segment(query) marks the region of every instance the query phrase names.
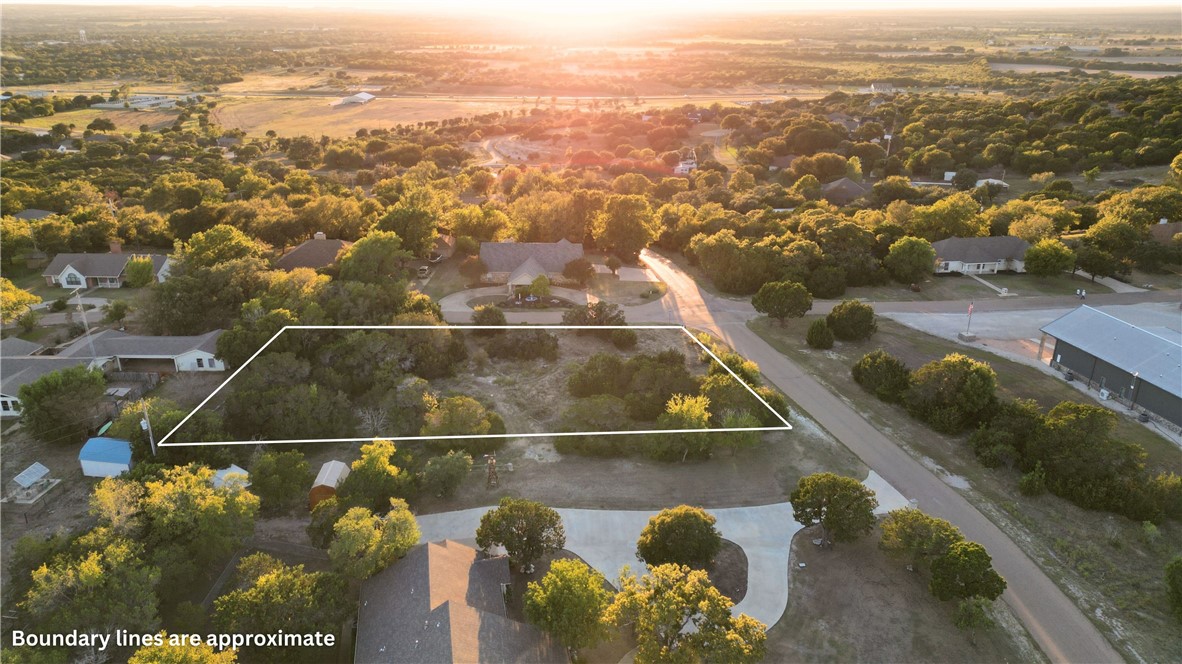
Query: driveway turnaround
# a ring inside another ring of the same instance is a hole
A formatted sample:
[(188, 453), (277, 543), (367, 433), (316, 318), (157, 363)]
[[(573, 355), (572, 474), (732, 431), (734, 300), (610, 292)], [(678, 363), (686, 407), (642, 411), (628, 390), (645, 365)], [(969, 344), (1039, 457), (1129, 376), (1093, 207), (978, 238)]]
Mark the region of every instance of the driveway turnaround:
[[(738, 544), (746, 555), (748, 566), (747, 594), (732, 610), (735, 615), (745, 613), (770, 627), (778, 622), (786, 608), (788, 596), (788, 568), (791, 539), (803, 527), (794, 520), (792, 505), (786, 502), (762, 506), (710, 509), (717, 520), (716, 525), (724, 538)], [(636, 544), (644, 527), (657, 511), (596, 510), (557, 508), (566, 532), (566, 548), (579, 556), (615, 584), (625, 565), (639, 575), (644, 573), (644, 565), (636, 556)], [(469, 543), (473, 541), (481, 517), (493, 506), (417, 516), (422, 542), (439, 541), (448, 539)], [(873, 472), (864, 483), (877, 493), (880, 505), (877, 511), (881, 513), (907, 505), (907, 500)]]

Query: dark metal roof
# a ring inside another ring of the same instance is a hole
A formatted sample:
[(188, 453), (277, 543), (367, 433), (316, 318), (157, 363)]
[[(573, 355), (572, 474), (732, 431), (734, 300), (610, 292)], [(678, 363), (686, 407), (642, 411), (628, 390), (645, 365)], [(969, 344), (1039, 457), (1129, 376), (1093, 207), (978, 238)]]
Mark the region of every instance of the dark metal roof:
[(1169, 339), (1121, 320), (1113, 316), (1084, 305), (1044, 326), (1042, 331), (1131, 374), (1137, 374), (1138, 378), (1182, 399), (1182, 345), (1175, 339)]
[(554, 243), (485, 242), (480, 247), (480, 258), (490, 272), (513, 272), (528, 260), (533, 259), (548, 272), (555, 273), (561, 272), (568, 262), (584, 256), (583, 246), (564, 240)]
[(1029, 245), (1026, 241), (1014, 236), (992, 236), (964, 238), (954, 237), (931, 243), (939, 261), (957, 261), (967, 263), (986, 263), (1012, 259), (1022, 260)]

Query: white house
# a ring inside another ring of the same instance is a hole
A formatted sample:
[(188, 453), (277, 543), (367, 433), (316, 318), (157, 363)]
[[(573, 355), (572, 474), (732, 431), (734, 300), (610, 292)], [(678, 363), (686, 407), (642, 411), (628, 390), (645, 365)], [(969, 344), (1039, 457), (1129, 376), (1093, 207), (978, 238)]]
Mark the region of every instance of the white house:
[(150, 258), (152, 262), (153, 276), (157, 281), (164, 282), (170, 270), (170, 262), (168, 256), (161, 254), (138, 254), (116, 251), (108, 254), (88, 253), (63, 253), (56, 255), (43, 272), (47, 285), (65, 288), (119, 288), (126, 282), (126, 267), (133, 258)]
[(376, 96), (367, 92), (360, 92), (351, 96), (343, 98), (340, 102), (341, 105), (352, 104), (366, 104), (376, 98)]
[(677, 166), (673, 170), (673, 174), (678, 175), (687, 175), (697, 168), (696, 160), (691, 159), (686, 160), (681, 160)]
[(238, 484), (245, 488), (250, 486), (249, 473), (244, 469), (232, 463), (230, 466), (216, 471), (211, 481), (212, 485), (215, 489), (224, 487), (228, 484), (233, 483)]
[(92, 356), (114, 362), (117, 371), (139, 371), (164, 373), (206, 371), (225, 371), (225, 362), (216, 356), (216, 343), (223, 331), (217, 330), (194, 336), (157, 336), (131, 335), (115, 330), (105, 330), (92, 335), (87, 339), (85, 335), (59, 353), (58, 357), (71, 358), (86, 358)]
[(1000, 271), (1024, 272), (1024, 257), (1029, 244), (1020, 238), (1012, 236), (997, 236), (993, 237), (951, 238), (931, 243), (936, 252), (936, 274), (954, 273), (969, 274), (995, 274)]

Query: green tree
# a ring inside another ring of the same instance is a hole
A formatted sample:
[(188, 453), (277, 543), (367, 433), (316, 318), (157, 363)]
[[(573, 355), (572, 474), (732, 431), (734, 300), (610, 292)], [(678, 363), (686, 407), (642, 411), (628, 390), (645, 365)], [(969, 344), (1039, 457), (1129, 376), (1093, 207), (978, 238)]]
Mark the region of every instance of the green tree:
[(180, 243), (176, 252), (178, 257), (190, 268), (213, 267), (239, 259), (261, 257), (264, 248), (235, 227), (227, 225), (217, 225), (206, 231), (196, 233), (186, 242)]
[[(494, 305), (482, 305), (475, 307), (472, 317), (472, 325), (495, 326), (503, 326), (507, 325), (507, 319), (502, 309)], [(502, 332), (498, 330), (476, 330), (475, 334), (482, 336), (491, 336)]]
[[(307, 573), (302, 565), (288, 566), (265, 554), (259, 553), (243, 558), (239, 563), (235, 589), (215, 600), (213, 624), (223, 633), (275, 634), (282, 630), (286, 633), (337, 633), (344, 618), (350, 609), (345, 598), (349, 595), (345, 580), (338, 575), (319, 572)], [(293, 662), (322, 662), (335, 657), (335, 649), (302, 647), (252, 647), (241, 649), (244, 660), (280, 663)]]
[(7, 325), (15, 321), (26, 312), (30, 310), (31, 306), (42, 301), (41, 297), (22, 289), (18, 288), (9, 280), (5, 278), (0, 278), (0, 322)]
[(1109, 252), (1089, 244), (1083, 244), (1076, 253), (1076, 267), (1088, 273), (1093, 283), (1097, 277), (1110, 277), (1117, 273), (1120, 264), (1114, 255)]
[(155, 277), (154, 273), (155, 269), (153, 259), (147, 256), (141, 257), (135, 256), (130, 259), (125, 268), (125, 286), (133, 288), (140, 288), (145, 287), (151, 284)]
[(539, 582), (529, 582), (524, 599), (524, 612), (527, 620), (552, 636), (568, 650), (572, 657), (577, 657), (578, 651), (594, 646), (609, 635), (604, 616), (612, 601), (612, 593), (605, 588), (605, 579), (601, 574), (580, 560), (563, 559), (553, 561), (548, 572)]
[(1168, 600), (1174, 616), (1179, 622), (1182, 622), (1182, 556), (1175, 556), (1167, 565), (1165, 569), (1165, 580)]
[(902, 283), (917, 283), (933, 273), (935, 264), (936, 254), (930, 243), (925, 239), (914, 237), (903, 237), (891, 244), (887, 255), (883, 260), (884, 265), (895, 280)]
[(102, 372), (77, 366), (48, 373), (34, 381), (20, 387), (18, 395), (21, 406), (21, 423), (40, 441), (48, 443), (78, 443), (86, 437), (98, 414), (106, 391), (106, 382)]
[(369, 577), (387, 567), (394, 561), (404, 556), (419, 541), (420, 533), (417, 523), (406, 502), (393, 497), (390, 501), (390, 510), (381, 517), (363, 507), (355, 507), (348, 510), (333, 526), (334, 536), (328, 551), (335, 569), (347, 578), (359, 581)]
[(144, 482), (144, 493), (140, 503), (141, 538), (153, 561), (162, 571), (162, 587), (186, 587), (212, 562), (229, 554), (252, 535), (260, 500), (237, 483), (230, 482), (219, 488), (213, 487), (214, 470), (201, 466), (191, 465), (164, 469), (159, 478)]
[(622, 256), (635, 256), (655, 239), (659, 231), (659, 221), (644, 196), (615, 194), (607, 197), (603, 210), (594, 217), (592, 227), (592, 234), (596, 242), (601, 248), (608, 249)]
[(1053, 219), (1041, 214), (1031, 214), (1012, 221), (1007, 231), (1009, 235), (1018, 237), (1032, 244), (1036, 243), (1042, 240), (1052, 238), (1056, 232), (1056, 227)]
[(879, 399), (889, 402), (899, 402), (910, 385), (910, 372), (902, 362), (885, 351), (879, 349), (866, 354), (852, 367), (852, 377), (860, 386), (876, 395)]
[(478, 282), (489, 270), (483, 261), (477, 256), (470, 256), (462, 261), (458, 269), (461, 275), (465, 277), (472, 283)]
[(130, 306), (126, 301), (120, 300), (116, 300), (110, 302), (104, 306), (104, 315), (103, 322), (113, 324), (119, 324), (126, 318), (130, 311)]
[[(657, 428), (663, 430), (708, 430), (710, 425), (709, 398), (703, 395), (693, 396), (674, 394), (667, 401), (665, 411), (657, 417)], [(651, 442), (649, 452), (654, 458), (665, 460), (685, 459), (690, 457), (705, 458), (710, 456), (712, 439), (708, 435), (693, 433), (689, 434), (655, 433)]]
[(1006, 588), (1006, 582), (992, 567), (990, 556), (979, 543), (968, 541), (960, 541), (951, 545), (947, 553), (933, 560), (931, 564), (931, 578), (929, 586), (932, 594), (942, 601), (980, 597), (990, 600), (996, 600)]
[(32, 572), (32, 584), (21, 606), (28, 612), (40, 629), (50, 632), (91, 631), (113, 633), (116, 628), (136, 632), (153, 632), (159, 627), (156, 588), (160, 580), (160, 570), (140, 560), (140, 545), (101, 531), (94, 531), (74, 546), (82, 551), (76, 556), (60, 556)]
[(611, 271), (613, 275), (617, 275), (618, 271), (623, 264), (621, 260), (613, 255), (607, 257), (605, 261), (605, 266)]
[(563, 549), (566, 542), (561, 518), (557, 512), (541, 503), (529, 500), (503, 497), (497, 508), (484, 513), (476, 533), (476, 541), (481, 550), (487, 553), (492, 546), (504, 547), (509, 556), (510, 563), (524, 572), (545, 554)]
[(765, 283), (751, 300), (755, 310), (779, 321), (782, 326), (786, 318), (800, 318), (812, 308), (813, 298), (802, 284), (793, 282), (782, 281)]
[(210, 644), (194, 645), (190, 644), (182, 645), (170, 645), (168, 633), (162, 633), (164, 640), (164, 645), (153, 645), (141, 647), (128, 659), (128, 664), (237, 664), (237, 651), (233, 650), (216, 651)]
[(833, 308), (826, 318), (826, 322), (836, 338), (847, 341), (854, 341), (869, 338), (877, 329), (873, 307), (856, 300), (844, 300)]
[(445, 455), (433, 457), (426, 463), (423, 474), (423, 487), (432, 494), (446, 498), (453, 496), (456, 490), (469, 475), (473, 464), (472, 457), (464, 452), (452, 450)]
[(406, 205), (399, 203), (389, 208), (383, 217), (378, 220), (375, 232), (392, 231), (402, 240), (402, 247), (413, 256), (427, 257), (436, 245), (438, 217), (429, 210), (413, 205)]
[(619, 584), (620, 590), (606, 614), (606, 619), (618, 625), (632, 624), (637, 641), (636, 663), (640, 664), (714, 662), (753, 664), (762, 660), (766, 653), (766, 625), (744, 614), (733, 616), (731, 610), (733, 603), (712, 585), (705, 571), (671, 564), (648, 568), (648, 574), (639, 579), (625, 570)]
[(904, 394), (904, 402), (911, 413), (942, 433), (956, 433), (982, 422), (996, 402), (997, 375), (989, 365), (954, 352), (942, 359), (927, 363), (911, 374), (910, 386)]
[(909, 224), (910, 234), (932, 242), (951, 237), (974, 237), (988, 234), (988, 226), (979, 214), (980, 205), (968, 192), (958, 192), (931, 205), (914, 208)]
[(532, 281), (527, 290), (529, 294), (540, 298), (549, 296), (551, 291), (549, 278), (544, 274), (538, 276)]
[(648, 565), (653, 566), (671, 563), (704, 570), (710, 566), (722, 547), (722, 536), (715, 526), (716, 518), (701, 508), (682, 505), (677, 507), (665, 509), (651, 518), (642, 532), (637, 544), (637, 555)]
[(260, 455), (251, 468), (251, 490), (261, 499), (261, 509), (268, 514), (279, 514), (288, 512), (303, 502), (306, 497), (305, 489), (311, 480), (310, 467), (302, 452), (294, 449), (282, 452), (269, 451)]
[(976, 645), (976, 631), (992, 628), (995, 623), (989, 612), (989, 600), (982, 597), (970, 597), (959, 601), (953, 618), (955, 626), (959, 629), (968, 632), (970, 643)]
[(351, 464), (351, 471), (338, 489), (337, 495), (339, 500), (348, 506), (360, 506), (375, 510), (386, 506), (391, 498), (401, 495), (405, 492), (408, 478), (394, 462), (396, 450), (394, 443), (388, 440), (376, 440), (361, 447), (361, 456)]
[(1026, 272), (1039, 277), (1052, 277), (1072, 269), (1076, 261), (1075, 253), (1060, 241), (1053, 238), (1046, 238), (1039, 241), (1028, 248), (1024, 257), (1024, 263)]
[(565, 265), (562, 272), (563, 276), (578, 283), (584, 287), (595, 277), (595, 269), (591, 262), (585, 258), (581, 257), (572, 260)]
[(964, 540), (963, 536), (957, 528), (946, 520), (933, 517), (913, 508), (905, 508), (890, 511), (880, 524), (882, 532), (879, 547), (894, 557), (905, 560), (914, 569), (924, 569), (930, 565), (933, 560), (946, 554), (953, 544)]
[(848, 542), (870, 533), (875, 525), (874, 509), (879, 505), (873, 492), (856, 479), (841, 476), (831, 473), (815, 473), (801, 478), (790, 496), (795, 520), (805, 526), (820, 524), (822, 529), (822, 540), (825, 545), (831, 545), (835, 542)]
[(832, 348), (835, 340), (832, 330), (829, 328), (825, 318), (820, 318), (812, 322), (809, 327), (806, 334), (806, 342), (810, 347), (818, 349), (828, 349)]
[(404, 250), (402, 240), (395, 233), (387, 231), (374, 231), (341, 252), (338, 262), (341, 280), (376, 284), (398, 282), (406, 276), (405, 262), (412, 257), (411, 252)]
[(420, 434), (424, 436), (459, 436), (496, 434), (505, 432), (496, 430), (498, 425), (504, 428), (498, 416), (472, 397), (460, 395), (444, 399), (426, 414), (425, 420)]

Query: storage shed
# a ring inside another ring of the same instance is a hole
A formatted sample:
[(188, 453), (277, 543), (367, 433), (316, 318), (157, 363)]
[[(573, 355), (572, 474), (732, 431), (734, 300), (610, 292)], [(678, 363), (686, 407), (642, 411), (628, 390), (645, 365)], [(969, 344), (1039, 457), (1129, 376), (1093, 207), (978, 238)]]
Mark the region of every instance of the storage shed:
[(89, 439), (82, 448), (79, 454), (79, 459), (84, 475), (90, 477), (116, 477), (131, 469), (131, 445), (129, 441), (104, 437), (95, 437)]
[(332, 460), (323, 464), (309, 493), (309, 509), (313, 509), (320, 502), (335, 495), (340, 485), (349, 474), (350, 470), (349, 466), (342, 461)]

